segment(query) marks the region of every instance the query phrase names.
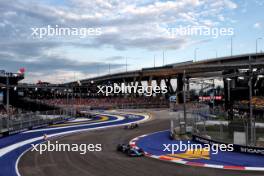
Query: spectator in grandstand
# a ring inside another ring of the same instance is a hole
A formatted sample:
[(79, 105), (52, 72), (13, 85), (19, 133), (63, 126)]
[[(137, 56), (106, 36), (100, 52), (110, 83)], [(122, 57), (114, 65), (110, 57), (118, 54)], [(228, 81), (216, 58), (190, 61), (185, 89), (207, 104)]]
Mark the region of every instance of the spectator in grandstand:
[(96, 108), (102, 107), (107, 108), (119, 107), (124, 106), (145, 106), (150, 105), (155, 106), (156, 104), (156, 107), (161, 106), (168, 105), (168, 100), (162, 97), (106, 97), (104, 98), (70, 98), (67, 100), (66, 98), (58, 99), (48, 99), (40, 100), (42, 103), (57, 106), (65, 106), (69, 105), (74, 106), (88, 106)]

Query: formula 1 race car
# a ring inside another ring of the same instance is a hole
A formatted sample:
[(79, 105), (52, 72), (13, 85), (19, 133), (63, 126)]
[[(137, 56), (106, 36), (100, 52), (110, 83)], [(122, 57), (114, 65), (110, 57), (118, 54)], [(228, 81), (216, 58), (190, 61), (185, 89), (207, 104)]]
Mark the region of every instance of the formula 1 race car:
[(133, 147), (132, 147), (129, 145), (123, 144), (119, 144), (117, 147), (117, 151), (120, 151), (128, 155), (129, 156), (133, 157), (137, 157), (144, 156), (144, 152), (143, 150), (139, 148), (140, 149)]
[(118, 151), (125, 153), (127, 152), (128, 149), (129, 151), (130, 145), (120, 144), (118, 144), (117, 148), (117, 152)]
[(125, 129), (134, 129), (139, 127), (140, 126), (136, 123), (131, 123), (133, 124), (127, 125), (123, 128)]

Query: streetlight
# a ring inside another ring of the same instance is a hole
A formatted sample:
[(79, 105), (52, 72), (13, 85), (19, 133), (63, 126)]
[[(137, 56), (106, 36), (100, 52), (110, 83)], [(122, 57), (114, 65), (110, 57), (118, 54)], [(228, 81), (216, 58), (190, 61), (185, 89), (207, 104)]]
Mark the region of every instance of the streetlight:
[(251, 136), (250, 141), (251, 144), (255, 144), (254, 134), (255, 128), (254, 129), (255, 123), (255, 122), (253, 118), (253, 114), (252, 99), (252, 74), (253, 76), (252, 69), (251, 60), (251, 56), (249, 56), (249, 70), (250, 74), (248, 83), (249, 89), (249, 103), (250, 119), (249, 117), (250, 121), (250, 132)]
[(164, 49), (163, 51), (163, 67), (165, 64), (165, 60), (164, 53)]
[(194, 53), (194, 60), (196, 63), (197, 57), (197, 50), (200, 48), (195, 48)]
[(215, 54), (215, 58), (218, 58), (218, 54), (217, 50), (214, 50)]
[(239, 76), (238, 79), (240, 80), (244, 80), (245, 78), (241, 76)]
[(186, 72), (184, 69), (183, 78), (183, 95), (184, 107), (183, 105), (184, 111), (184, 133), (188, 132), (187, 131), (187, 119), (186, 104), (186, 86), (185, 88), (186, 84)]
[(264, 39), (260, 37), (256, 39), (256, 55), (258, 52), (258, 40)]
[(99, 69), (99, 64), (97, 64), (97, 76), (99, 76), (99, 71), (100, 67)]
[(228, 104), (230, 101), (230, 81), (232, 81), (232, 79), (230, 78), (226, 78), (227, 82), (228, 90)]
[(215, 79), (211, 80), (213, 81), (213, 86), (212, 84), (213, 88), (213, 111), (214, 113), (215, 101), (216, 94), (215, 90), (216, 92), (215, 87)]
[(230, 43), (231, 41), (230, 46), (231, 52), (231, 56), (233, 56), (233, 36), (231, 36), (231, 40)]
[(128, 71), (127, 67), (128, 69), (127, 61), (127, 57), (125, 57), (125, 60), (126, 64), (125, 62), (126, 66), (126, 73)]
[(155, 55), (154, 56), (154, 69), (156, 64), (156, 62), (155, 64), (156, 60)]
[(8, 121), (7, 126), (9, 131), (10, 123), (10, 113), (9, 110), (10, 112), (9, 107), (9, 103), (10, 105), (9, 101), (10, 97), (9, 92), (9, 76), (10, 75), (6, 74), (6, 104), (7, 108), (5, 109), (7, 109)]

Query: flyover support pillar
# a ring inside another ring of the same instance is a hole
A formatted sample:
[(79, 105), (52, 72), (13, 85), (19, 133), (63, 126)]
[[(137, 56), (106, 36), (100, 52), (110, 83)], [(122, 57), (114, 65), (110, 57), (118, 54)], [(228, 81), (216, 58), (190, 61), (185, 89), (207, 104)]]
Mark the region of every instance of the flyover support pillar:
[[(150, 76), (147, 84), (149, 86), (147, 91), (149, 92), (153, 90), (149, 87), (152, 86), (152, 76)], [(151, 96), (152, 94), (154, 92), (151, 92)]]
[[(156, 80), (156, 85), (159, 87), (161, 87), (161, 80), (162, 79), (158, 78)], [(163, 94), (161, 93), (160, 93), (155, 96), (161, 96)]]
[(183, 78), (183, 74), (179, 74), (177, 78), (177, 87), (176, 91), (177, 95), (177, 101), (180, 105), (181, 104), (184, 102), (183, 99), (183, 85), (184, 87)]
[(166, 78), (168, 79), (164, 79), (166, 86), (168, 90), (168, 94), (171, 95), (174, 93), (173, 86), (172, 88), (171, 82), (171, 78)]

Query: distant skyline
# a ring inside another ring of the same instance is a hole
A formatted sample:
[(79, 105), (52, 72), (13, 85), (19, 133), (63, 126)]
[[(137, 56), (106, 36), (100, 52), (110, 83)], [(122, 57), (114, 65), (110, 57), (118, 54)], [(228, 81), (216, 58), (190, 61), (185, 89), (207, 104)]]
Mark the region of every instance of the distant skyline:
[[(179, 0), (175, 1), (157, 0), (125, 0), (121, 1), (115, 0), (32, 0), (0, 0), (0, 70), (15, 72), (23, 66), (26, 70), (26, 78), (23, 82), (35, 82), (39, 80), (57, 83), (92, 77), (109, 73), (109, 64), (111, 73), (126, 71), (126, 61), (128, 65), (127, 69), (132, 70), (154, 66), (154, 56), (156, 66), (163, 66), (163, 52), (164, 54), (164, 64), (168, 64), (192, 60), (196, 57), (197, 60), (227, 56), (231, 56), (231, 37), (233, 45), (233, 55), (256, 52), (256, 39), (264, 36), (264, 1), (260, 0)], [(32, 28), (48, 27), (47, 25), (74, 28), (102, 28), (102, 34), (98, 36), (91, 36), (83, 38), (64, 36), (60, 37), (36, 38), (31, 36)], [(178, 28), (182, 26), (205, 26), (209, 28), (234, 28), (234, 36), (220, 36), (216, 38), (209, 36), (177, 36), (172, 38), (166, 33), (168, 28)], [(258, 52), (264, 51), (264, 39), (258, 39)]]

